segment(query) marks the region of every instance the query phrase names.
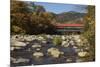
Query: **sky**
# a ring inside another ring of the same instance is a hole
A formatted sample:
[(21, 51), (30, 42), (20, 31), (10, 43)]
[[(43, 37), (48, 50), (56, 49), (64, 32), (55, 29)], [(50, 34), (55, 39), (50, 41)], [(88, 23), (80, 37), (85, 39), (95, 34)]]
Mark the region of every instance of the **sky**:
[(43, 8), (45, 8), (47, 12), (52, 12), (58, 14), (63, 12), (74, 11), (82, 13), (86, 13), (88, 11), (85, 9), (87, 6), (88, 5), (83, 5), (69, 4), (61, 4), (53, 3), (39, 2), (35, 2), (36, 5), (41, 5), (45, 7)]

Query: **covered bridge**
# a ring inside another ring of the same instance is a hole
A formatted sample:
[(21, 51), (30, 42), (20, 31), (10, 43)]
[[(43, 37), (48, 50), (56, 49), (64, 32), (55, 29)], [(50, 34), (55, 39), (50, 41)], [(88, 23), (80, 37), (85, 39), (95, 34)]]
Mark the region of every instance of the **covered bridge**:
[(84, 28), (84, 24), (70, 24), (66, 23), (58, 24), (59, 23), (55, 24), (58, 34), (59, 33), (65, 34), (66, 33), (79, 33), (83, 32)]

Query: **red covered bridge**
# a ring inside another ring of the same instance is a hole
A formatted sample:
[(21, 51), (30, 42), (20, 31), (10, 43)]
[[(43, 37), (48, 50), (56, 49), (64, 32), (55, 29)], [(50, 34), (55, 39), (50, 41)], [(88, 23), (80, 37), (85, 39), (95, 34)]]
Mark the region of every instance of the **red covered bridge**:
[(65, 24), (55, 24), (57, 31), (61, 33), (79, 33), (83, 32), (84, 26), (84, 24), (69, 24), (63, 23)]

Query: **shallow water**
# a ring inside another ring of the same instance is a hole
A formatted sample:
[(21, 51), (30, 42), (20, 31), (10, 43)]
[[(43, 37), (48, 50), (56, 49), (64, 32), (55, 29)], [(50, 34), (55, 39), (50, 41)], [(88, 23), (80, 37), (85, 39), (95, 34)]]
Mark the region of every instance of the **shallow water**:
[[(16, 49), (12, 51), (11, 52), (11, 57), (18, 59), (19, 58), (23, 58), (31, 60), (28, 62), (14, 63), (13, 62), (11, 59), (11, 65), (20, 66), (32, 65), (32, 64), (36, 65), (51, 64), (67, 63), (82, 61), (83, 60), (79, 59), (76, 51), (76, 48), (74, 48), (71, 46), (68, 47), (56, 46), (52, 43), (52, 39), (47, 39), (47, 41), (46, 39), (47, 43), (42, 43), (41, 41), (37, 40), (33, 40), (28, 43), (30, 44), (26, 44), (28, 45), (20, 48), (22, 49)], [(49, 55), (47, 51), (49, 48), (56, 48), (60, 51), (65, 53), (64, 54), (59, 56), (58, 58), (55, 58)], [(37, 58), (33, 56), (34, 51), (35, 52), (41, 52), (45, 55), (44, 56)], [(41, 45), (41, 47), (33, 48), (32, 49), (32, 44), (33, 46), (36, 42), (37, 44)], [(39, 50), (36, 50), (37, 49)]]

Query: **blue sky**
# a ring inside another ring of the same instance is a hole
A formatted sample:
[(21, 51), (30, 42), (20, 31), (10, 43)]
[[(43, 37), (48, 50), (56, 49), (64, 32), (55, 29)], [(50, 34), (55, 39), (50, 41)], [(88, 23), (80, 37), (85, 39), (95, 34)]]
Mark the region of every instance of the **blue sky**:
[(36, 5), (41, 5), (45, 7), (43, 8), (45, 8), (47, 12), (52, 12), (57, 14), (60, 13), (64, 12), (73, 11), (84, 13), (88, 12), (87, 11), (85, 8), (88, 6), (86, 5), (82, 5), (68, 4), (61, 4), (53, 3), (39, 2), (35, 2)]

